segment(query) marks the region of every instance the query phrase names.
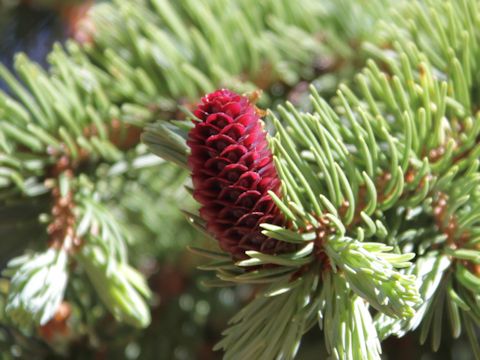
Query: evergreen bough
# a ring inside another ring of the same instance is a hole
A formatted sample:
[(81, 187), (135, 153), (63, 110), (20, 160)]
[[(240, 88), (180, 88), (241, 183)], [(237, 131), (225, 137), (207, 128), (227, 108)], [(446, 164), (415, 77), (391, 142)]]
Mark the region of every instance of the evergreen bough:
[[(38, 253), (10, 261), (4, 275), (12, 278), (5, 312), (17, 326), (26, 329), (33, 324), (43, 324), (52, 318), (59, 299), (63, 298), (65, 286), (57, 286), (57, 277), (68, 278), (72, 271), (71, 264), (78, 263), (92, 282), (100, 298), (117, 319), (141, 327), (148, 325), (150, 317), (144, 297), (149, 295), (143, 278), (128, 266), (126, 238), (133, 242), (129, 229), (121, 224), (133, 207), (146, 206), (139, 200), (142, 192), (151, 200), (152, 195), (167, 198), (167, 185), (157, 187), (150, 182), (134, 196), (122, 192), (132, 184), (132, 178), (138, 181), (153, 174), (150, 169), (161, 162), (148, 153), (139, 138), (142, 127), (153, 119), (170, 116), (176, 112), (177, 103), (197, 97), (203, 91), (220, 85), (220, 78), (236, 82), (239, 87), (253, 89), (254, 85), (245, 81), (266, 66), (270, 76), (262, 86), (270, 86), (274, 81), (297, 82), (301, 68), (312, 69), (314, 61), (324, 48), (314, 35), (320, 18), (325, 15), (314, 1), (307, 2), (292, 13), (288, 1), (268, 1), (257, 9), (254, 1), (230, 2), (230, 8), (236, 8), (237, 14), (226, 13), (219, 2), (201, 3), (189, 1), (174, 3), (163, 1), (116, 2), (95, 5), (88, 19), (94, 25), (86, 24), (85, 45), (69, 41), (63, 46), (57, 44), (48, 57), (50, 68), (46, 71), (20, 53), (15, 60), (15, 75), (0, 64), (0, 77), (8, 85), (9, 93), (0, 92), (0, 200), (3, 213), (2, 232), (6, 243), (15, 244), (1, 255), (2, 263), (25, 247), (33, 245)], [(26, 274), (43, 273), (46, 258), (58, 274), (44, 277), (44, 285), (32, 293), (29, 285), (36, 278), (18, 275), (25, 270)], [(218, 41), (209, 46), (204, 42), (217, 30), (239, 22), (243, 32), (228, 33), (217, 31)], [(266, 48), (257, 48), (257, 37), (265, 38)], [(292, 30), (304, 39), (299, 45), (291, 35)], [(211, 52), (208, 69), (205, 63), (204, 51)], [(299, 59), (289, 50), (293, 47), (304, 55)], [(216, 25), (205, 21), (205, 16), (217, 19)], [(233, 59), (236, 66), (223, 69)], [(167, 165), (161, 165), (165, 173), (172, 171)], [(32, 234), (42, 234), (33, 240)], [(158, 217), (166, 213), (157, 211)], [(214, 79), (212, 69), (218, 74)]]
[[(216, 271), (217, 279), (212, 285), (241, 283), (262, 284), (261, 293), (235, 317), (217, 347), (225, 350), (225, 358), (294, 358), (303, 334), (318, 321), (324, 333), (327, 348), (333, 359), (379, 359), (381, 351), (379, 341), (391, 335), (401, 336), (421, 326), (420, 339), (423, 343), (430, 333), (433, 350), (438, 350), (441, 341), (442, 317), (448, 315), (453, 338), (465, 330), (476, 357), (480, 356), (476, 333), (479, 322), (478, 292), (480, 284), (478, 269), (480, 254), (478, 247), (479, 146), (478, 139), (480, 124), (476, 105), (479, 2), (466, 1), (427, 1), (404, 4), (393, 17), (394, 22), (381, 24), (378, 39), (365, 45), (372, 58), (349, 86), (341, 84), (331, 104), (321, 98), (315, 88), (311, 88), (311, 111), (301, 111), (288, 102), (267, 116), (276, 128), (270, 144), (277, 170), (282, 181), (282, 196), (269, 193), (288, 220), (286, 227), (262, 223), (263, 233), (269, 237), (298, 246), (298, 250), (290, 253), (267, 254), (257, 251), (246, 251), (248, 259), (232, 262), (229, 254), (198, 249), (192, 250), (215, 260), (204, 268)], [(148, 126), (144, 139), (154, 152), (167, 158), (178, 157), (180, 163), (188, 150), (179, 144), (189, 130), (171, 122), (177, 129), (175, 133), (164, 123)], [(198, 216), (191, 215), (189, 220), (201, 229), (205, 224)], [(168, 141), (175, 137), (177, 146)]]
[[(217, 348), (224, 349), (226, 358), (294, 358), (303, 334), (318, 322), (324, 333), (327, 349), (333, 358), (380, 358), (380, 341), (389, 336), (401, 336), (421, 326), (421, 342), (430, 337), (434, 351), (440, 346), (443, 316), (449, 317), (453, 338), (465, 332), (469, 338), (476, 358), (480, 358), (476, 333), (480, 319), (478, 301), (480, 252), (478, 248), (479, 144), (478, 98), (479, 4), (474, 0), (430, 0), (399, 3), (385, 22), (363, 29), (348, 14), (374, 13), (365, 23), (385, 15), (386, 1), (369, 2), (366, 8), (343, 1), (323, 7), (314, 1), (264, 1), (260, 7), (255, 1), (168, 2), (151, 0), (132, 4), (125, 1), (96, 5), (91, 16), (97, 32), (92, 44), (57, 46), (50, 55), (51, 69), (46, 72), (20, 54), (16, 61), (17, 80), (2, 66), (0, 74), (11, 90), (0, 95), (0, 192), (2, 231), (7, 242), (29, 243), (33, 234), (47, 231), (48, 247), (36, 244), (36, 252), (12, 260), (4, 274), (11, 279), (6, 312), (19, 328), (48, 322), (63, 297), (68, 277), (79, 275), (69, 266), (76, 262), (85, 271), (102, 301), (117, 319), (142, 328), (149, 323), (149, 313), (144, 299), (150, 296), (143, 277), (128, 265), (126, 250), (130, 233), (106, 205), (120, 194), (103, 190), (107, 182), (156, 173), (151, 167), (159, 164), (138, 141), (139, 129), (146, 126), (145, 141), (152, 151), (185, 168), (189, 149), (185, 142), (192, 123), (185, 120), (150, 124), (153, 120), (181, 116), (175, 111), (179, 103), (187, 106), (202, 94), (224, 85), (242, 93), (279, 82), (292, 86), (300, 80), (314, 77), (312, 61), (326, 52), (352, 62), (358, 44), (348, 44), (353, 32), (362, 33), (357, 40), (371, 39), (362, 48), (372, 57), (351, 83), (341, 85), (331, 102), (321, 97), (316, 86), (311, 87), (310, 108), (305, 111), (288, 102), (266, 116), (276, 129), (269, 142), (282, 184), (282, 196), (271, 196), (289, 222), (287, 227), (261, 224), (264, 235), (297, 246), (295, 253), (269, 254), (247, 251), (248, 259), (233, 262), (229, 254), (200, 248), (191, 249), (215, 261), (202, 267), (218, 274), (210, 285), (261, 284), (256, 298), (236, 315)], [(190, 222), (202, 231), (205, 224), (197, 215), (186, 213)], [(124, 216), (124, 202), (115, 199), (113, 208)], [(317, 35), (323, 31), (327, 36), (322, 44)], [(163, 189), (148, 189), (161, 195)]]

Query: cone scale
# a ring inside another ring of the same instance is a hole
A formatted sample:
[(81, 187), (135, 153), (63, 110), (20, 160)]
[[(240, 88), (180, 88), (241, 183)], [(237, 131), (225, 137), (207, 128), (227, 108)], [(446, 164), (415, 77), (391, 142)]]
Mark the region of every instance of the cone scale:
[(199, 119), (195, 123), (195, 127), (190, 131), (187, 143), (191, 149), (189, 160), (194, 190), (193, 196), (201, 204), (200, 215), (206, 222), (207, 229), (218, 241), (221, 248), (238, 260), (246, 257), (245, 251), (254, 250), (271, 254), (285, 251), (285, 243), (266, 237), (261, 232), (260, 223), (284, 225), (284, 219), (268, 192), (280, 193), (280, 181), (273, 163), (272, 153), (269, 149), (262, 123), (255, 107), (248, 98), (225, 89), (221, 89), (205, 96), (193, 113)]

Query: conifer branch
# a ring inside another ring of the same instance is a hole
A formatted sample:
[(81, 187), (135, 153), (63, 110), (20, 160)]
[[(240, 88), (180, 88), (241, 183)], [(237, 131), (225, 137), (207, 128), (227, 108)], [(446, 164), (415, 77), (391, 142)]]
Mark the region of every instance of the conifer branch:
[[(169, 117), (176, 112), (176, 105), (186, 93), (193, 100), (200, 92), (220, 85), (220, 79), (235, 81), (239, 87), (254, 88), (244, 81), (261, 72), (268, 76), (260, 82), (267, 86), (280, 79), (290, 83), (296, 82), (301, 68), (312, 69), (314, 58), (320, 55), (324, 47), (316, 38), (317, 20), (324, 13), (312, 2), (285, 11), (286, 2), (271, 4), (258, 10), (258, 16), (251, 18), (244, 14), (252, 9), (247, 0), (238, 5), (236, 17), (222, 16), (222, 31), (216, 31), (199, 13), (218, 18), (218, 10), (213, 4), (205, 5), (187, 1), (174, 5), (161, 1), (141, 1), (133, 5), (120, 1), (115, 4), (99, 4), (92, 9), (90, 19), (97, 34), (86, 34), (84, 46), (69, 41), (64, 48), (57, 44), (49, 57), (50, 71), (44, 70), (21, 54), (16, 57), (15, 66), (17, 79), (2, 66), (0, 76), (9, 86), (9, 94), (0, 93), (0, 117), (9, 120), (0, 122), (0, 147), (2, 152), (0, 181), (1, 195), (11, 200), (18, 196), (18, 191), (29, 197), (45, 196), (50, 191), (55, 204), (47, 221), (50, 245), (76, 256), (79, 245), (103, 239), (102, 251), (120, 256), (116, 261), (122, 264), (126, 261), (125, 247), (118, 232), (125, 231), (109, 219), (106, 211), (90, 189), (97, 176), (96, 167), (106, 162), (114, 173), (131, 161), (131, 150), (139, 144), (139, 128), (158, 117)], [(265, 49), (253, 45), (256, 36), (271, 40)], [(223, 30), (234, 24), (242, 31), (224, 35)], [(206, 43), (205, 37), (214, 35), (217, 40), (210, 45)], [(141, 47), (130, 41), (133, 35), (140, 39)], [(240, 35), (234, 48), (229, 38)], [(81, 174), (86, 170), (91, 179), (87, 182)], [(57, 166), (63, 162), (69, 168), (61, 170)], [(271, 17), (271, 24), (265, 23), (266, 13)], [(304, 39), (299, 49), (297, 35)], [(269, 64), (262, 64), (261, 59), (267, 56)], [(191, 23), (196, 23), (196, 30), (190, 31)], [(292, 56), (292, 45), (299, 56)], [(205, 56), (211, 53), (206, 67)], [(101, 260), (96, 268), (106, 265)], [(108, 22), (108, 31), (101, 30)], [(142, 326), (147, 323), (143, 314)], [(287, 22), (289, 31), (283, 31)], [(259, 24), (254, 18), (262, 19)]]
[[(290, 101), (268, 113), (276, 132), (268, 138), (269, 148), (260, 151), (248, 141), (237, 145), (262, 158), (271, 150), (275, 170), (265, 165), (257, 174), (269, 171), (282, 183), (264, 191), (270, 180), (245, 197), (255, 204), (260, 193), (266, 206), (222, 223), (211, 213), (206, 221), (206, 204), (219, 183), (203, 187), (202, 214), (186, 213), (188, 219), (198, 230), (218, 240), (227, 224), (242, 235), (240, 243), (220, 242), (223, 252), (192, 248), (213, 261), (202, 267), (217, 273), (212, 285), (250, 284), (261, 287), (260, 294), (237, 315), (217, 347), (225, 350), (225, 358), (294, 358), (303, 335), (318, 319), (331, 357), (380, 359), (380, 340), (420, 328), (421, 343), (430, 335), (433, 350), (440, 348), (442, 318), (448, 314), (453, 338), (465, 331), (478, 358), (480, 351), (475, 332), (480, 324), (480, 306), (477, 300), (480, 285), (479, 214), (479, 162), (478, 63), (480, 32), (479, 3), (475, 0), (447, 1), (428, 0), (401, 3), (361, 48), (373, 57), (351, 83), (339, 85), (335, 97), (329, 102), (311, 85), (310, 108), (306, 111)], [(142, 0), (133, 4), (123, 1), (95, 6), (91, 17), (98, 34), (81, 46), (71, 41), (50, 54), (51, 69), (47, 72), (21, 54), (16, 58), (17, 79), (0, 65), (0, 76), (9, 86), (10, 94), (0, 93), (0, 199), (3, 209), (22, 208), (50, 198), (54, 206), (38, 205), (33, 213), (52, 213), (43, 219), (50, 242), (46, 251), (13, 259), (5, 273), (11, 282), (6, 311), (19, 326), (48, 322), (61, 302), (70, 272), (68, 265), (77, 260), (104, 303), (117, 319), (142, 328), (151, 320), (146, 302), (150, 294), (142, 276), (127, 264), (125, 237), (129, 234), (107, 208), (98, 191), (105, 167), (109, 176), (126, 177), (127, 169), (143, 170), (159, 163), (148, 159), (145, 147), (139, 145), (141, 128), (146, 128), (142, 139), (152, 152), (187, 170), (192, 164), (192, 129), (205, 120), (190, 112), (198, 95), (225, 86), (244, 93), (278, 83), (290, 87), (302, 79), (312, 80), (319, 73), (318, 60), (337, 70), (354, 57), (365, 34), (372, 34), (370, 21), (352, 21), (363, 7), (344, 0), (323, 7), (314, 1), (264, 1), (260, 7), (254, 0), (228, 1), (229, 13), (220, 2)], [(255, 129), (251, 143), (265, 145), (256, 119), (262, 111), (247, 111), (252, 126), (207, 128), (233, 141), (240, 132)], [(373, 18), (383, 17), (389, 1), (375, 0), (366, 5)], [(253, 239), (240, 232), (254, 223)], [(237, 193), (231, 192), (230, 204), (238, 211)], [(198, 201), (198, 178), (194, 179), (192, 193)], [(369, 305), (379, 311), (372, 320)], [(182, 104), (189, 121), (176, 108)], [(230, 168), (225, 172), (233, 178), (238, 174)], [(262, 104), (272, 104), (267, 93)], [(60, 277), (60, 286), (54, 287), (55, 276)]]
[(7, 268), (1, 275), (11, 278), (10, 289), (5, 310), (7, 315), (21, 328), (27, 329), (33, 324), (45, 325), (54, 315), (63, 298), (68, 278), (68, 272), (67, 268), (68, 256), (65, 250), (50, 248), (43, 253), (28, 254), (18, 257), (10, 261)]
[[(446, 2), (442, 5), (443, 13), (434, 6), (426, 10), (420, 3), (407, 4), (404, 11), (410, 11), (410, 18), (422, 17), (429, 13), (435, 22), (435, 29), (423, 17), (418, 21), (425, 34), (432, 33), (433, 44), (418, 36), (416, 24), (406, 26), (407, 32), (399, 30), (398, 23), (385, 24), (387, 34), (382, 41), (391, 42), (387, 50), (367, 43), (366, 48), (373, 56), (352, 87), (341, 85), (331, 107), (312, 86), (312, 112), (301, 112), (289, 103), (278, 108), (278, 115), (270, 114), (277, 132), (270, 140), (275, 165), (282, 182), (282, 194), (269, 193), (287, 220), (287, 225), (263, 224), (263, 234), (279, 241), (296, 245), (296, 251), (276, 254), (264, 254), (260, 251), (246, 251), (248, 258), (236, 263), (237, 269), (224, 260), (217, 267), (218, 277), (230, 283), (239, 280), (265, 283), (284, 294), (297, 290), (296, 279), (319, 269), (335, 281), (342, 279), (353, 292), (378, 310), (376, 322), (381, 338), (394, 334), (400, 336), (422, 324), (421, 341), (425, 340), (431, 328), (433, 350), (439, 349), (442, 313), (448, 308), (453, 335), (458, 336), (462, 317), (478, 321), (476, 306), (472, 301), (478, 285), (476, 234), (478, 182), (478, 130), (475, 111), (472, 107), (472, 72), (476, 62), (470, 58), (469, 39), (478, 39), (474, 19), (460, 15), (479, 6), (473, 1)], [(329, 350), (339, 358), (348, 353), (348, 336), (330, 342)], [(378, 346), (366, 350), (366, 357), (379, 358)], [(247, 268), (274, 264), (273, 270)], [(361, 306), (354, 313), (364, 313), (363, 319), (372, 323)], [(198, 227), (205, 228), (201, 220), (192, 218)], [(467, 320), (467, 332), (472, 333), (472, 322)], [(333, 337), (326, 332), (327, 343)], [(409, 17), (399, 15), (396, 21)], [(411, 263), (413, 251), (417, 256)], [(458, 41), (460, 32), (463, 42)]]
[(325, 333), (325, 337), (327, 349), (333, 359), (347, 359), (351, 358), (374, 359), (380, 359), (381, 349), (380, 343), (374, 327), (372, 319), (365, 301), (358, 296), (354, 295), (343, 278), (326, 274), (323, 279), (323, 285), (322, 298), (324, 309), (319, 312), (320, 327)]

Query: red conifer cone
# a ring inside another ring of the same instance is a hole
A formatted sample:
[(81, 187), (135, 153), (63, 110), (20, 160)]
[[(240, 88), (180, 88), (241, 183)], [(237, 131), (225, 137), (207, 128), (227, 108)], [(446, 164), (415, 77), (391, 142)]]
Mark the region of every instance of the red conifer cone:
[(218, 240), (221, 248), (237, 259), (246, 258), (245, 251), (254, 250), (269, 253), (285, 252), (287, 244), (267, 237), (261, 233), (260, 223), (267, 223), (282, 225), (284, 221), (283, 217), (267, 191), (279, 193), (280, 183), (266, 139), (266, 135), (255, 107), (247, 98), (225, 89), (221, 89), (205, 96), (194, 112), (195, 116), (200, 120), (190, 132), (187, 143), (191, 149), (189, 164), (192, 170), (192, 177), (194, 189), (194, 198), (201, 204), (200, 215), (206, 222), (208, 231)]

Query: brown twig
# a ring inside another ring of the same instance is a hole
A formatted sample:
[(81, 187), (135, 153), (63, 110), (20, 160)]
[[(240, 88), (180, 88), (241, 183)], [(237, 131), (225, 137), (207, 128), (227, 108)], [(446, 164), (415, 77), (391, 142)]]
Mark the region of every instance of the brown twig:
[(52, 175), (56, 180), (53, 184), (52, 190), (53, 204), (51, 214), (53, 219), (46, 229), (49, 236), (49, 246), (54, 248), (61, 249), (71, 252), (80, 246), (81, 242), (77, 236), (75, 230), (76, 217), (74, 211), (75, 204), (74, 203), (74, 193), (70, 188), (66, 194), (62, 194), (58, 179), (62, 176), (72, 179), (74, 175), (70, 160), (67, 156), (62, 156), (56, 163), (51, 171)]

